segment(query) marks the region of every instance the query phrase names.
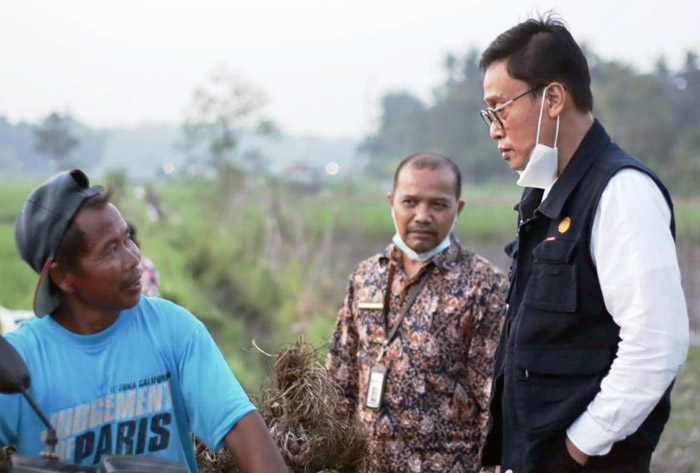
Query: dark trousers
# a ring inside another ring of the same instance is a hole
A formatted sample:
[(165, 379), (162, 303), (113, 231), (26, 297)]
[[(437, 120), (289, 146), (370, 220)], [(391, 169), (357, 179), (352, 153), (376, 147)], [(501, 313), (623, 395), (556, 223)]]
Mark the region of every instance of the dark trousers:
[(649, 446), (636, 445), (632, 442), (624, 441), (616, 443), (609, 453), (603, 456), (591, 456), (583, 468), (571, 458), (566, 448), (564, 436), (559, 436), (552, 440), (552, 444), (543, 463), (542, 473), (565, 473), (569, 472), (588, 473), (649, 473), (652, 450)]

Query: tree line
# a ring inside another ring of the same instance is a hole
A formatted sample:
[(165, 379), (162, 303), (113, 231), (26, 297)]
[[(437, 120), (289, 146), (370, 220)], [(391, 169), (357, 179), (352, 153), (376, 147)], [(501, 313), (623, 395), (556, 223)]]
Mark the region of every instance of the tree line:
[[(696, 194), (700, 176), (700, 66), (697, 53), (689, 51), (682, 66), (677, 70), (671, 70), (662, 56), (651, 73), (640, 73), (630, 66), (617, 61), (606, 61), (586, 49), (591, 75), (594, 100), (594, 114), (603, 124), (617, 143), (653, 168), (675, 193)], [(448, 53), (443, 60), (444, 82), (434, 89), (430, 103), (423, 102), (408, 90), (387, 93), (381, 100), (381, 116), (376, 133), (366, 138), (361, 145), (361, 150), (369, 155), (369, 172), (389, 177), (398, 159), (420, 150), (429, 150), (450, 156), (460, 165), (466, 181), (476, 183), (492, 180), (512, 179), (512, 173), (502, 161), (479, 115), (483, 106), (483, 74), (478, 67), (480, 54), (474, 47), (463, 57)]]
[[(696, 195), (700, 174), (700, 63), (697, 53), (689, 51), (682, 66), (675, 70), (670, 68), (664, 58), (659, 58), (653, 72), (641, 73), (620, 61), (606, 61), (586, 49), (591, 73), (594, 99), (594, 113), (621, 146), (651, 166), (675, 194)], [(447, 53), (443, 62), (445, 78), (434, 90), (430, 102), (423, 101), (410, 91), (389, 92), (380, 100), (381, 118), (375, 133), (365, 138), (359, 145), (359, 153), (367, 157), (367, 175), (381, 178), (390, 177), (398, 160), (416, 151), (427, 150), (447, 155), (460, 164), (466, 182), (512, 181), (512, 172), (501, 160), (479, 115), (483, 105), (482, 71), (478, 69), (479, 51), (473, 48), (462, 56)], [(241, 78), (228, 70), (218, 70), (194, 93), (181, 126), (181, 139), (173, 153), (185, 152), (196, 165), (190, 169), (214, 173), (217, 177), (229, 176), (228, 182), (240, 180), (240, 175), (263, 170), (268, 159), (274, 160), (274, 156), (263, 156), (256, 150), (240, 153), (239, 144), (242, 132), (274, 137), (278, 132), (276, 125), (263, 114), (264, 94)], [(108, 133), (91, 129), (70, 117), (52, 112), (39, 124), (20, 123), (14, 127), (0, 115), (0, 173), (9, 171), (42, 174), (74, 166), (92, 167), (98, 162), (108, 140)]]

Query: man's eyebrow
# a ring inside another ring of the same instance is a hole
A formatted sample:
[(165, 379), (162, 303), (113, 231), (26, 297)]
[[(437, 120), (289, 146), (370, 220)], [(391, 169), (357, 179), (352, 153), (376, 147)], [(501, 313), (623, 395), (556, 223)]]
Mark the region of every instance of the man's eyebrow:
[(484, 104), (488, 105), (487, 101), (494, 101), (505, 98), (504, 97), (503, 94), (495, 94), (495, 93), (484, 97), (483, 100)]
[(105, 240), (103, 240), (103, 245), (101, 246), (108, 246), (112, 243), (120, 240), (122, 236), (123, 235), (115, 235)]
[(408, 198), (416, 200), (426, 200), (430, 202), (448, 202), (450, 199), (447, 197), (422, 197), (419, 195), (407, 194), (400, 195), (402, 200)]
[(125, 231), (104, 240), (97, 245), (97, 250), (100, 251), (108, 247), (115, 242), (121, 241), (124, 236), (128, 235), (129, 227), (126, 227)]

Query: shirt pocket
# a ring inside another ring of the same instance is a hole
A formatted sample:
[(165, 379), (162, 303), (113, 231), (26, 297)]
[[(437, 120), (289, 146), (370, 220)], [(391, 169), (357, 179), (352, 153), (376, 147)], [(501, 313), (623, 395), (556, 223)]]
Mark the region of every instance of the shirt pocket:
[(532, 251), (533, 260), (531, 273), (524, 300), (526, 305), (541, 310), (560, 312), (575, 312), (577, 307), (577, 277), (575, 264), (572, 260), (576, 244), (576, 240), (556, 239), (542, 241)]
[(366, 287), (358, 290), (353, 306), (353, 310), (355, 315), (356, 327), (360, 340), (361, 345), (368, 347), (373, 347), (381, 344), (384, 339), (384, 313), (382, 308), (362, 308), (364, 303), (384, 304), (384, 294), (378, 289)]

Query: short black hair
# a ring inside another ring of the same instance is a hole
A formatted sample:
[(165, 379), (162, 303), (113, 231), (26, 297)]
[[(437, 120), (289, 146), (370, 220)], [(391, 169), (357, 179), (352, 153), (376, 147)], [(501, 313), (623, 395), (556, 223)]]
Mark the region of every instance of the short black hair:
[(426, 169), (433, 170), (444, 167), (448, 168), (455, 177), (455, 196), (458, 201), (461, 196), (461, 185), (462, 181), (460, 169), (452, 160), (445, 156), (429, 152), (420, 152), (411, 155), (402, 160), (395, 171), (393, 183), (393, 192), (395, 192), (397, 185), (400, 172), (405, 166), (409, 164), (413, 167), (419, 169)]
[(70, 224), (60, 242), (56, 250), (54, 261), (63, 266), (74, 271), (80, 271), (80, 267), (78, 263), (78, 257), (80, 253), (85, 247), (87, 239), (85, 232), (82, 231), (75, 222), (75, 217), (82, 211), (87, 208), (101, 208), (107, 205), (110, 201), (112, 191), (110, 190), (105, 193), (98, 194), (86, 200), (77, 211), (73, 220)]
[[(580, 111), (589, 112), (593, 110), (593, 99), (590, 86), (591, 80), (588, 65), (584, 54), (565, 26), (564, 22), (553, 13), (549, 12), (536, 18), (532, 18), (520, 23), (498, 36), (482, 54), (479, 65), (482, 70), (486, 70), (492, 63), (505, 59), (508, 61), (506, 67), (510, 77), (527, 82), (530, 88), (543, 87), (554, 81), (561, 82), (570, 93), (576, 106)], [(539, 88), (532, 93), (535, 98), (542, 92)]]

